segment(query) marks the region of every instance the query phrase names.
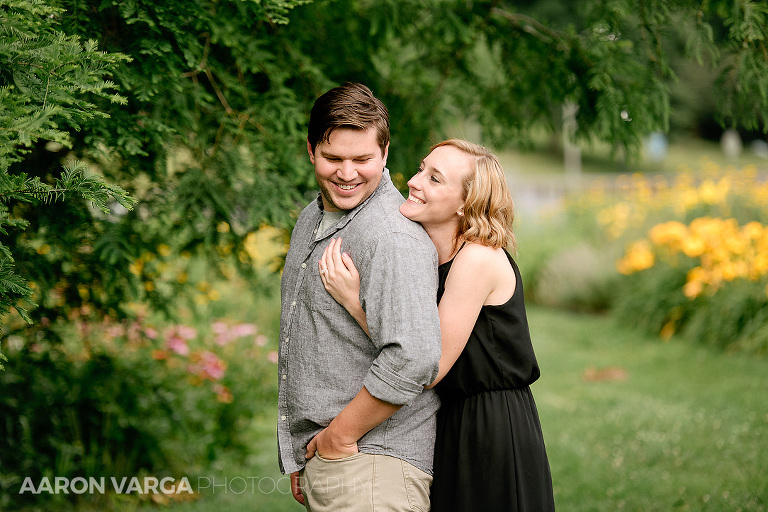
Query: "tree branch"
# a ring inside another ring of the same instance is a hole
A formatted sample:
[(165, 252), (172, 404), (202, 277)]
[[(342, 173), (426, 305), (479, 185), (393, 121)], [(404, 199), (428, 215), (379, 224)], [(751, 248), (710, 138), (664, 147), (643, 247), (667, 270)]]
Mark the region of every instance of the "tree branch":
[(518, 13), (511, 13), (500, 8), (494, 7), (491, 12), (506, 19), (529, 34), (546, 43), (559, 42), (563, 40), (562, 36), (557, 32), (544, 25), (530, 16)]

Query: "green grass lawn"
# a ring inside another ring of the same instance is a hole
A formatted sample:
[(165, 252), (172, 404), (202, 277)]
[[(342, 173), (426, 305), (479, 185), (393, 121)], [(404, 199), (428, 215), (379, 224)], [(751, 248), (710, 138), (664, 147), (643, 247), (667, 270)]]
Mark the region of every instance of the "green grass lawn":
[(768, 511), (768, 362), (743, 355), (725, 354), (673, 340), (668, 343), (621, 328), (608, 317), (577, 316), (548, 310), (531, 309), (531, 328), (544, 377), (534, 387), (549, 453), (558, 507), (565, 511), (672, 511), (676, 510), (715, 511)]
[[(706, 162), (712, 162), (723, 168), (730, 166), (741, 168), (748, 165), (753, 165), (762, 170), (768, 169), (768, 159), (757, 155), (746, 146), (736, 160), (728, 159), (722, 151), (719, 143), (690, 137), (673, 139), (670, 143), (666, 156), (660, 161), (650, 161), (641, 150), (638, 159), (627, 162), (619, 154), (612, 157), (610, 146), (604, 143), (595, 143), (581, 148), (581, 164), (583, 176), (586, 182), (597, 177), (604, 177), (608, 175), (641, 172), (654, 174), (675, 172), (682, 166), (697, 170)], [(506, 172), (516, 179), (524, 181), (533, 179), (540, 180), (562, 180), (565, 172), (562, 151), (559, 147), (555, 150), (548, 136), (542, 133), (535, 137), (535, 147), (531, 150), (522, 150), (512, 147), (496, 151), (502, 165)]]
[[(675, 340), (668, 342), (626, 330), (607, 316), (588, 316), (532, 307), (529, 311), (531, 329), (543, 376), (534, 387), (551, 464), (558, 510), (567, 512), (590, 511), (768, 511), (768, 361), (737, 354), (724, 354)], [(202, 497), (194, 502), (170, 507), (180, 512), (263, 511), (302, 511), (288, 493), (288, 480), (277, 472), (273, 418), (268, 411), (254, 426), (254, 454), (243, 464), (223, 463), (200, 474), (222, 485), (227, 477), (229, 486), (204, 489)], [(138, 509), (144, 512), (157, 509), (149, 506)]]

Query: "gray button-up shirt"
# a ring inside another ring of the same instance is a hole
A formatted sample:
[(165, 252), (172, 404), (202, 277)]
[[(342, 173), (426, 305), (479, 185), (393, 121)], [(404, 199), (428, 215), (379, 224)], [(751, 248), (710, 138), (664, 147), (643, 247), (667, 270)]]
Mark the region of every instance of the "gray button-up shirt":
[[(432, 390), (423, 390), (437, 375), (440, 352), (440, 332), (436, 301), (437, 275), (437, 255), (433, 244), (421, 226), (403, 217), (398, 211), (403, 198), (392, 183), (385, 168), (380, 184), (371, 196), (344, 216), (324, 234), (317, 233), (323, 210), (320, 197), (303, 210), (294, 228), (281, 283), (281, 317), (279, 359), (278, 445), (281, 472), (291, 473), (302, 469), (305, 463), (306, 446), (313, 436), (328, 425), (364, 386), (373, 396), (390, 403), (405, 405), (390, 418), (371, 430), (357, 442), (360, 452), (389, 455), (402, 459), (431, 474), (435, 435), (435, 415), (440, 402)], [(319, 274), (318, 263), (331, 238), (343, 238), (342, 250), (351, 256), (361, 276), (360, 299), (367, 316), (370, 338), (343, 307), (325, 290)]]

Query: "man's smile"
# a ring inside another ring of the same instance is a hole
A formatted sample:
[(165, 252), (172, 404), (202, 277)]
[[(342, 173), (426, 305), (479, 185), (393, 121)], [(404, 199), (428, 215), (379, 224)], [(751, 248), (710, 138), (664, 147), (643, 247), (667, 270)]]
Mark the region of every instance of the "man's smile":
[(335, 185), (342, 190), (347, 191), (352, 190), (357, 187), (360, 183), (352, 184), (344, 184), (336, 183), (334, 182)]

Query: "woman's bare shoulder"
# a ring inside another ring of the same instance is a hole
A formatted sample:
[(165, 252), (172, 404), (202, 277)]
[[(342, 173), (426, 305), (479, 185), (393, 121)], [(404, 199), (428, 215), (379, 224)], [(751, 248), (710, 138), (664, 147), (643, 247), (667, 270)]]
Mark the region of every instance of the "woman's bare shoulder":
[(477, 243), (467, 243), (459, 252), (455, 258), (455, 264), (466, 265), (494, 265), (508, 261), (504, 250), (500, 248), (495, 248)]
[[(516, 287), (516, 277), (507, 257), (507, 253), (503, 249), (486, 246), (480, 244), (472, 243), (465, 246), (456, 257), (454, 264), (456, 268), (456, 273), (460, 280), (469, 286), (485, 291), (484, 304), (501, 304), (507, 301), (512, 295)], [(451, 272), (455, 272), (453, 266)]]

